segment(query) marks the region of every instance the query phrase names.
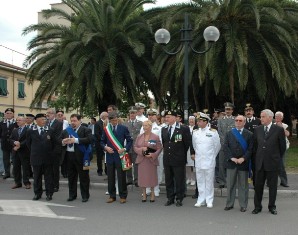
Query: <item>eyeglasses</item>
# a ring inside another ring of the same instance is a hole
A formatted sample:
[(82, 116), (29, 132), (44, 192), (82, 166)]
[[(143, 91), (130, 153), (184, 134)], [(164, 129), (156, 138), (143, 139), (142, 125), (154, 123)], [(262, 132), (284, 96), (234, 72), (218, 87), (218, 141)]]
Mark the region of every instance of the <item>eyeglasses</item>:
[(241, 120), (235, 119), (235, 122), (243, 122), (243, 120)]

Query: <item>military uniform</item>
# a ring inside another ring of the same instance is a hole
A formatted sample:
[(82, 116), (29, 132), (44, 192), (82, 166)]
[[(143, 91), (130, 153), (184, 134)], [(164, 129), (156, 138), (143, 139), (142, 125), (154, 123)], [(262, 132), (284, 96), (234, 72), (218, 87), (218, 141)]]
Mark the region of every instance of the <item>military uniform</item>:
[(261, 123), (260, 119), (259, 119), (255, 117), (250, 117), (252, 118), (246, 118), (246, 122), (244, 128), (252, 132), (253, 133), (254, 133), (254, 129), (260, 125), (261, 125)]

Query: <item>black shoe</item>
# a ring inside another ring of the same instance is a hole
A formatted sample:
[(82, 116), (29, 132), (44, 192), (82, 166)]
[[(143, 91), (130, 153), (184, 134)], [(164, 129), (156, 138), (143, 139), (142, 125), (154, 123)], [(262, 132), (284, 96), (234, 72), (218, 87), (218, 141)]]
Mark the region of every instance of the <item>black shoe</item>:
[(165, 206), (169, 206), (175, 203), (174, 202), (173, 200), (169, 200), (163, 205)]
[(285, 187), (289, 187), (289, 185), (282, 183), (281, 182), (280, 186)]
[(135, 187), (139, 187), (138, 183), (135, 183)]
[(155, 200), (150, 200), (150, 204), (151, 203), (155, 202)]
[(52, 195), (47, 195), (46, 199), (47, 201), (51, 201), (52, 199)]
[(226, 207), (223, 209), (227, 211), (233, 209), (233, 206), (229, 207)]
[(4, 175), (3, 178), (4, 179), (10, 178), (10, 175)]
[(83, 197), (82, 202), (87, 202), (88, 200), (88, 198), (84, 198)]
[(246, 212), (247, 209), (245, 207), (241, 207), (240, 210), (242, 212)]
[(276, 208), (272, 208), (268, 210), (270, 211), (269, 212), (274, 215), (277, 215), (277, 211)]
[(75, 197), (70, 197), (66, 200), (69, 201), (73, 201), (77, 198)]
[(102, 173), (98, 172), (98, 174), (97, 172), (98, 176), (102, 176)]
[(176, 203), (176, 207), (181, 207), (183, 205), (181, 200), (177, 200)]
[(195, 193), (193, 196), (192, 194), (192, 199), (197, 199), (198, 197), (197, 193), (196, 195)]
[(59, 190), (60, 189), (55, 187), (54, 190), (54, 192), (58, 192)]
[(132, 185), (134, 183), (130, 182), (127, 182), (126, 185)]
[(32, 200), (34, 200), (35, 201), (40, 199), (41, 197), (41, 195), (35, 195)]
[(221, 189), (225, 187), (225, 185), (219, 185), (220, 190)]
[(261, 209), (255, 208), (252, 212), (252, 214), (257, 214), (261, 212), (263, 210)]

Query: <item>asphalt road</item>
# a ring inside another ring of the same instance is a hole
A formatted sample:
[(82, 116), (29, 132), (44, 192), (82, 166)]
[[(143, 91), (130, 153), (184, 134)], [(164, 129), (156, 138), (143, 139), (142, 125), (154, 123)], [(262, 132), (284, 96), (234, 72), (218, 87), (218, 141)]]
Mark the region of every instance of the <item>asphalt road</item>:
[(217, 234), (269, 234), (278, 235), (283, 234), (298, 235), (298, 205), (296, 197), (290, 198), (278, 197), (277, 202), (278, 215), (271, 215), (266, 208), (269, 198), (264, 198), (264, 211), (257, 215), (250, 214), (253, 208), (253, 199), (249, 198), (249, 207), (247, 212), (243, 213), (239, 211), (239, 206), (237, 200), (233, 210), (227, 212), (223, 210), (225, 206), (225, 197), (216, 197), (213, 209), (194, 207), (195, 200), (190, 197), (185, 198), (183, 207), (178, 208), (174, 205), (169, 207), (162, 206), (166, 200), (164, 193), (153, 203), (142, 203), (139, 189), (130, 190), (126, 204), (120, 204), (118, 200), (110, 205), (106, 203), (105, 187), (92, 187), (91, 192), (91, 199), (86, 203), (82, 203), (80, 196), (74, 202), (67, 202), (68, 192), (67, 186), (63, 185), (58, 193), (54, 193), (53, 200), (48, 203), (45, 199), (45, 195), (39, 202), (32, 202), (33, 191), (22, 188), (12, 190), (10, 181), (0, 181), (0, 234), (11, 235), (41, 235), (63, 234), (68, 235), (111, 234), (144, 234)]

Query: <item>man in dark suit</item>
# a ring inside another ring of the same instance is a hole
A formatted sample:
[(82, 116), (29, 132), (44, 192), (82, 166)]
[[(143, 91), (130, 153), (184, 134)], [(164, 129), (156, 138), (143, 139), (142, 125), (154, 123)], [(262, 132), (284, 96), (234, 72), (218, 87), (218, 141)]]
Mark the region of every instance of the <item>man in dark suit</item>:
[[(108, 117), (108, 113), (106, 112), (102, 112), (100, 115), (100, 119), (95, 123), (94, 128), (95, 143), (97, 159), (97, 174), (100, 176), (102, 176), (103, 170), (103, 163), (102, 163), (104, 156), (104, 151), (100, 145), (100, 142), (103, 131), (104, 126), (104, 122), (106, 121)], [(105, 167), (105, 174), (107, 174), (107, 171)]]
[(9, 139), (13, 129), (18, 127), (15, 121), (14, 116), (14, 109), (8, 107), (5, 111), (4, 121), (0, 121), (0, 132), (1, 144), (1, 148), (3, 152), (3, 162), (5, 173), (3, 177), (3, 179), (7, 179), (11, 176), (10, 172), (11, 164), (11, 160), (12, 146), (10, 143)]
[[(113, 112), (109, 112), (109, 126), (105, 128), (100, 142), (101, 146), (106, 152), (106, 158), (108, 178), (108, 190), (110, 197), (107, 201), (107, 203), (113, 203), (116, 199), (115, 176), (115, 170), (117, 173), (118, 185), (120, 200), (120, 204), (126, 203), (127, 193), (126, 176), (126, 172), (122, 168), (121, 162), (120, 155), (125, 152), (129, 152), (133, 142), (127, 127), (118, 123), (118, 113), (111, 111)], [(115, 145), (113, 144), (112, 140), (112, 136), (108, 134), (107, 128), (111, 128), (114, 136), (120, 144), (122, 148), (117, 149)], [(126, 140), (126, 145), (124, 148), (124, 143)]]
[(286, 149), (286, 144), (285, 133), (283, 128), (277, 125), (272, 125), (272, 120), (274, 115), (272, 111), (268, 109), (266, 109), (261, 112), (261, 121), (262, 125), (256, 128), (253, 136), (254, 140), (253, 153), (253, 162), (255, 165), (256, 176), (255, 189), (254, 202), (255, 208), (252, 212), (253, 214), (257, 214), (262, 211), (262, 201), (264, 186), (266, 179), (269, 189), (269, 201), (268, 208), (271, 213), (272, 214), (276, 215), (277, 213), (275, 202), (276, 200), (277, 191), (278, 173), (281, 159)]
[(29, 149), (30, 153), (30, 161), (33, 168), (34, 182), (34, 191), (35, 195), (33, 200), (39, 200), (41, 197), (43, 192), (42, 185), (42, 175), (44, 175), (46, 195), (46, 200), (48, 201), (52, 200), (52, 196), (54, 191), (53, 186), (53, 169), (52, 171), (54, 149), (56, 144), (61, 144), (57, 138), (56, 140), (56, 135), (53, 129), (49, 128), (46, 125), (47, 120), (45, 114), (40, 113), (35, 116), (36, 126), (31, 129), (27, 129), (26, 139), (26, 143)]
[(252, 106), (248, 103), (247, 105), (246, 103), (245, 114), (246, 120), (244, 128), (254, 133), (254, 129), (260, 125), (261, 125), (261, 120), (255, 117), (254, 116), (254, 110)]
[[(54, 149), (53, 162), (53, 176), (54, 192), (57, 192), (59, 189), (60, 171), (59, 171), (61, 159), (62, 157), (62, 148), (61, 144), (57, 144)], [(46, 114), (48, 122), (47, 123), (48, 127), (53, 129), (56, 136), (56, 139), (60, 139), (63, 128), (63, 122), (59, 121), (55, 118), (56, 116), (56, 112), (54, 108), (49, 108)]]
[(187, 159), (187, 152), (192, 142), (191, 134), (188, 126), (180, 124), (176, 122), (176, 112), (172, 111), (165, 111), (165, 121), (168, 126), (162, 128), (161, 134), (162, 142), (164, 149), (163, 161), (164, 167), (166, 188), (168, 201), (166, 202), (165, 206), (168, 206), (174, 204), (175, 195), (176, 197), (176, 206), (178, 207), (182, 206), (182, 202), (184, 197), (185, 189), (185, 170)]
[(81, 194), (82, 198), (82, 202), (87, 202), (90, 196), (89, 189), (90, 182), (89, 171), (88, 169), (84, 169), (84, 162), (85, 158), (88, 153), (88, 149), (90, 146), (90, 150), (89, 154), (91, 154), (91, 147), (92, 139), (92, 135), (91, 130), (87, 127), (81, 125), (81, 116), (77, 114), (72, 114), (70, 117), (71, 126), (65, 129), (62, 134), (62, 145), (66, 147), (66, 156), (68, 159), (68, 179), (69, 193), (69, 197), (66, 201), (74, 201), (77, 197), (77, 182), (79, 176)]
[[(140, 133), (142, 126), (142, 121), (140, 121), (136, 119), (137, 109), (135, 106), (131, 106), (128, 111), (129, 111), (129, 120), (125, 121), (123, 125), (125, 125), (128, 129), (133, 141), (133, 146), (137, 137)], [(127, 185), (129, 185), (133, 183), (136, 185), (134, 186), (138, 186), (138, 165), (136, 164), (135, 163), (137, 156), (137, 155), (132, 147), (129, 152), (129, 155), (131, 160), (133, 164), (133, 170), (131, 167), (131, 169), (127, 171)]]
[(236, 184), (238, 181), (238, 199), (240, 207), (240, 212), (245, 212), (247, 207), (248, 201), (248, 195), (249, 191), (248, 182), (248, 178), (249, 162), (251, 158), (253, 143), (253, 133), (245, 129), (244, 130), (245, 121), (245, 117), (241, 115), (235, 116), (235, 127), (226, 134), (225, 140), (223, 148), (225, 156), (225, 166), (227, 170), (227, 197), (225, 210), (229, 210), (233, 209), (236, 195)]
[(25, 117), (17, 117), (16, 120), (18, 127), (13, 130), (11, 135), (10, 138), (10, 142), (13, 147), (13, 170), (15, 185), (11, 187), (14, 189), (22, 187), (22, 179), (26, 189), (30, 189), (31, 188), (31, 184), (29, 180), (30, 172), (30, 153), (28, 148), (26, 144), (26, 133), (27, 129), (26, 125), (26, 121)]

